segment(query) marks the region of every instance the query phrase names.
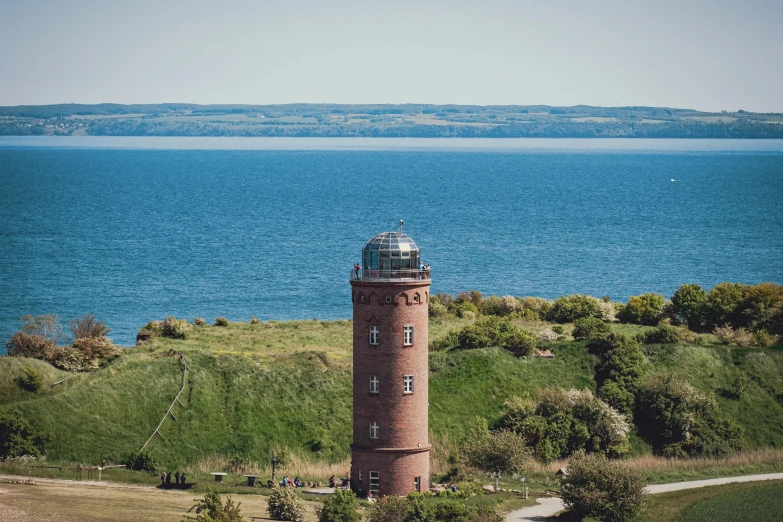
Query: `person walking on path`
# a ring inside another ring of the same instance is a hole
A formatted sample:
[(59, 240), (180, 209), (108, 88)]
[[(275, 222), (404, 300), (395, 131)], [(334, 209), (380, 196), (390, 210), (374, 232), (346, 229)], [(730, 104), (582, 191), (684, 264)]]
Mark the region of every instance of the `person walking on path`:
[(176, 484), (179, 485), (180, 483), (180, 476), (181, 476), (179, 471), (178, 470), (175, 474), (175, 476)]
[(166, 473), (164, 472), (162, 472), (161, 477), (161, 485), (164, 486), (165, 486), (166, 482)]

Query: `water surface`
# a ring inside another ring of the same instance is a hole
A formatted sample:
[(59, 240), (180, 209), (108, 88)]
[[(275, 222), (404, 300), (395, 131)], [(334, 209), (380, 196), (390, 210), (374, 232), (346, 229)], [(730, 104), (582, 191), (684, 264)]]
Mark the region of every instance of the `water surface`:
[(351, 313), (348, 273), (367, 238), (380, 231), (392, 229), (401, 218), (433, 268), (433, 292), (477, 289), (487, 294), (533, 295), (550, 298), (577, 292), (620, 299), (649, 290), (669, 295), (682, 283), (696, 282), (708, 287), (722, 281), (783, 281), (783, 140), (552, 140), (349, 139), (0, 137), (0, 337), (5, 338), (18, 328), (21, 314), (58, 314), (64, 319), (92, 312), (112, 327), (114, 341), (131, 345), (140, 325), (167, 315), (248, 320), (252, 314), (262, 319), (347, 318)]

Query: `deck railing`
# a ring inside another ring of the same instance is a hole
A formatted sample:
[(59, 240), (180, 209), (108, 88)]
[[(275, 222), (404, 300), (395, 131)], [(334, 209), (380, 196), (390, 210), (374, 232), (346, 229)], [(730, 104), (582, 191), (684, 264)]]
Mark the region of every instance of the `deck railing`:
[(350, 280), (371, 281), (406, 281), (431, 280), (431, 269), (426, 269), (422, 270), (416, 269), (394, 270), (376, 270), (350, 269)]

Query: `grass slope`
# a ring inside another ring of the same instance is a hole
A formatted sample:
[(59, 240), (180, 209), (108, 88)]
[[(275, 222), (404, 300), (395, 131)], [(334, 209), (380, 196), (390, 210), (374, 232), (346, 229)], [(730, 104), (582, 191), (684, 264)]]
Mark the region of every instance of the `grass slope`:
[(752, 521), (756, 522), (779, 521), (783, 512), (783, 481), (773, 482), (728, 484), (674, 492), (650, 496), (644, 510), (632, 522), (739, 522)]
[[(129, 452), (140, 448), (161, 420), (181, 384), (181, 364), (167, 353), (171, 347), (185, 354), (191, 370), (181, 405), (172, 410), (177, 420), (167, 419), (148, 447), (164, 466), (196, 465), (218, 456), (265, 464), (272, 454), (292, 453), (304, 459), (336, 463), (346, 458), (351, 437), (351, 321), (297, 321), (250, 324), (232, 323), (229, 327), (195, 326), (188, 341), (161, 339), (133, 349), (107, 367), (90, 374), (67, 374), (41, 362), (7, 357), (0, 358), (0, 406), (18, 408), (37, 424), (56, 435), (47, 452), (51, 461), (96, 463), (102, 459), (117, 461)], [(502, 350), (491, 349), (430, 354), (430, 429), (438, 460), (444, 458), (463, 435), (467, 421), (477, 415), (496, 420), (508, 396), (534, 393), (540, 387), (594, 388), (595, 357), (588, 354), (584, 342), (564, 342), (554, 346), (556, 359), (519, 359)], [(783, 381), (783, 351), (733, 348), (718, 346), (670, 345), (646, 347), (652, 371), (673, 371), (703, 391), (717, 396), (722, 407), (745, 427), (748, 448), (783, 447)], [(47, 383), (39, 394), (23, 391), (14, 383), (26, 364), (42, 372)], [(431, 323), (431, 338), (436, 339), (467, 323), (462, 319)], [(748, 388), (738, 399), (724, 392), (739, 372), (748, 377)], [(527, 329), (545, 329), (546, 323), (526, 323)], [(636, 452), (644, 453), (646, 446), (637, 440)]]

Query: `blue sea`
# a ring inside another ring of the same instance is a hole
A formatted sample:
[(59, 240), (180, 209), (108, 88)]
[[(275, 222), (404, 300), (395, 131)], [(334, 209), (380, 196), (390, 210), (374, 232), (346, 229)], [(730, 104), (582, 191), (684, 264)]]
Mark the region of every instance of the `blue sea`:
[(63, 321), (90, 312), (106, 322), (116, 343), (132, 346), (137, 330), (148, 321), (172, 315), (185, 318), (226, 316), (231, 321), (346, 318), (351, 316), (349, 273), (366, 240), (378, 232), (395, 229), (400, 218), (420, 246), (424, 262), (432, 265), (433, 293), (476, 289), (485, 294), (555, 297), (581, 292), (623, 301), (632, 295), (655, 290), (669, 297), (680, 284), (694, 282), (708, 288), (723, 281), (783, 283), (783, 141), (583, 139), (348, 139), (1, 137), (0, 152), (0, 339), (17, 331), (23, 314), (58, 314)]

